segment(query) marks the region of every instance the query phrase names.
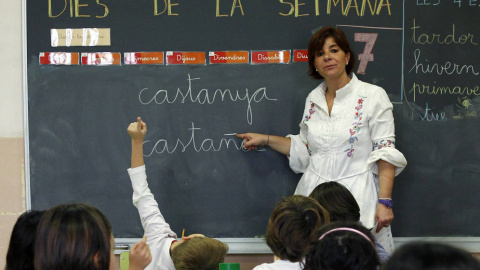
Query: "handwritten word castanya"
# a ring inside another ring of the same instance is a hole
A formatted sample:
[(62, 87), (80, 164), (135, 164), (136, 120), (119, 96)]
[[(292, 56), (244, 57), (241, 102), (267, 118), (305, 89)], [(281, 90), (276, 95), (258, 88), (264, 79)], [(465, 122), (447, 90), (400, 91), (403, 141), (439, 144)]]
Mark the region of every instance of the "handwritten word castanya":
[[(173, 143), (169, 143), (168, 139), (158, 139), (155, 143), (148, 140), (144, 141), (145, 152), (145, 156), (148, 157), (155, 153), (160, 154), (171, 154), (177, 151), (186, 152), (189, 148), (196, 152), (208, 152), (212, 151), (216, 152), (220, 151), (224, 148), (228, 149), (231, 145), (237, 150), (243, 150), (242, 143), (235, 140), (235, 136), (234, 133), (230, 134), (224, 134), (224, 136), (234, 136), (228, 139), (224, 138), (220, 139), (220, 141), (216, 142), (211, 138), (197, 139), (195, 135), (200, 132), (201, 132), (201, 128), (196, 127), (192, 121), (191, 128), (188, 128), (190, 134), (190, 138), (188, 138), (188, 141), (177, 138)], [(182, 135), (187, 134), (182, 132)]]
[(188, 89), (183, 91), (179, 88), (169, 95), (169, 91), (164, 89), (158, 90), (151, 90), (147, 88), (142, 89), (139, 93), (139, 100), (141, 104), (146, 105), (152, 104), (177, 103), (185, 104), (187, 102), (202, 104), (212, 104), (216, 102), (224, 102), (227, 100), (234, 102), (247, 102), (247, 122), (251, 125), (253, 121), (252, 104), (255, 103), (259, 103), (263, 101), (277, 101), (277, 99), (267, 97), (267, 89), (264, 87), (258, 88), (252, 95), (247, 88), (243, 94), (239, 90), (221, 89), (211, 90), (203, 88), (195, 91), (192, 85), (193, 82), (202, 79), (200, 78), (192, 78), (188, 73)]

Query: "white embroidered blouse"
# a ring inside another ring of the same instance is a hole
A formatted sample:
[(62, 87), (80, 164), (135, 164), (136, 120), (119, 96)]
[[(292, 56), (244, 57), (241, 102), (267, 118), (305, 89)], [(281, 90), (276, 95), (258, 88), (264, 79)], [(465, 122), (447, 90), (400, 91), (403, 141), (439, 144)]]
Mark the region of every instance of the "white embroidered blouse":
[(361, 222), (368, 228), (373, 227), (378, 195), (377, 160), (384, 160), (395, 166), (395, 177), (403, 170), (407, 163), (402, 153), (395, 148), (394, 120), (392, 111), (393, 107), (385, 91), (380, 87), (360, 81), (352, 72), (350, 83), (337, 91), (330, 117), (325, 96), (326, 86), (324, 81), (308, 95), (302, 120), (300, 124), (300, 134), (287, 136), (291, 138), (291, 146), (289, 160), (291, 169), (297, 173), (304, 173), (297, 186), (295, 193), (307, 196), (318, 185), (327, 181), (336, 181), (346, 186), (357, 200), (361, 210)]

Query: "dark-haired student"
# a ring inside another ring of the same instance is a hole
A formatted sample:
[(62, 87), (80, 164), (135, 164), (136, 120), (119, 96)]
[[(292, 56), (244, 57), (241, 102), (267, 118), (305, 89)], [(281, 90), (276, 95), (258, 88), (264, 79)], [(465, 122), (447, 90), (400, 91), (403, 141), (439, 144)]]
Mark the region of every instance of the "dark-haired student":
[(33, 270), (34, 267), (33, 263), (36, 231), (41, 218), (45, 211), (40, 211), (32, 210), (24, 213), (18, 218), (13, 228), (6, 257), (6, 265), (5, 270)]
[(208, 270), (217, 270), (219, 267), (219, 263), (224, 262), (224, 258), (228, 250), (228, 245), (212, 238), (206, 237), (201, 234), (194, 234), (177, 241), (177, 235), (173, 232), (161, 213), (157, 203), (148, 186), (143, 156), (143, 141), (147, 131), (147, 125), (138, 117), (136, 122), (131, 123), (127, 130), (132, 140), (131, 168), (128, 169), (133, 189), (133, 203), (138, 209), (142, 224), (150, 246), (152, 254), (152, 263), (146, 268), (150, 269), (173, 270), (195, 270), (199, 269)]
[(305, 263), (305, 269), (312, 270), (377, 270), (380, 264), (379, 258), (375, 249), (375, 242), (373, 236), (369, 230), (361, 225), (357, 222), (333, 222), (321, 227), (317, 232), (318, 240), (312, 244), (310, 250), (306, 256)]
[(269, 219), (265, 240), (267, 244), (275, 255), (273, 263), (266, 263), (256, 266), (253, 270), (302, 270), (304, 257), (310, 246), (309, 244), (315, 240), (315, 232), (320, 226), (329, 221), (328, 212), (313, 199), (299, 195), (294, 195), (283, 199), (277, 203)]
[[(111, 224), (103, 213), (94, 207), (86, 204), (64, 204), (53, 207), (45, 212), (40, 220), (36, 234), (34, 257), (34, 268), (37, 270), (85, 270), (89, 269), (102, 270), (112, 270), (117, 269), (113, 252), (114, 248), (114, 241)], [(145, 237), (140, 242), (135, 244), (130, 252), (130, 270), (139, 270), (143, 269), (150, 263), (151, 258), (149, 249)]]
[[(360, 222), (360, 209), (355, 199), (349, 190), (341, 184), (336, 182), (325, 182), (316, 187), (309, 196), (317, 201), (322, 206), (326, 209), (330, 216), (330, 221), (333, 222), (337, 221), (350, 222)], [(381, 262), (382, 263), (386, 262), (389, 258), (390, 254), (386, 252), (385, 248), (375, 239), (375, 246)]]
[(418, 270), (480, 270), (480, 262), (467, 252), (458, 248), (443, 244), (431, 242), (411, 242), (403, 245), (394, 252), (389, 260), (383, 265), (382, 270), (409, 270), (413, 269)]

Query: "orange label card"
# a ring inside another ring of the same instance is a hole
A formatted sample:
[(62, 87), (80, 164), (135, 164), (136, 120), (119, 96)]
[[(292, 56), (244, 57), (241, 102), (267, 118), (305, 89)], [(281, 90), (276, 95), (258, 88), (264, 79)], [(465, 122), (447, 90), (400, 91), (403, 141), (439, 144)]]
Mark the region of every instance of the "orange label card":
[(271, 63), (286, 64), (290, 62), (290, 50), (284, 50), (280, 51), (252, 51), (252, 64), (267, 64)]
[(124, 53), (124, 64), (131, 65), (152, 64), (160, 64), (160, 65), (164, 64), (164, 53), (162, 52), (128, 52)]
[(96, 52), (94, 53), (82, 53), (81, 56), (82, 65), (120, 65), (121, 61), (121, 55), (120, 53), (112, 52)]
[(210, 51), (209, 54), (209, 63), (212, 64), (248, 64), (249, 62), (249, 52), (247, 51)]
[(293, 59), (294, 62), (308, 62), (308, 50), (299, 50), (297, 49), (293, 51), (294, 58)]
[(79, 53), (63, 52), (41, 52), (39, 55), (39, 60), (40, 64), (45, 65), (79, 65)]
[(206, 64), (206, 57), (204, 52), (177, 52), (170, 51), (166, 52), (166, 64), (169, 65), (180, 65), (199, 64)]

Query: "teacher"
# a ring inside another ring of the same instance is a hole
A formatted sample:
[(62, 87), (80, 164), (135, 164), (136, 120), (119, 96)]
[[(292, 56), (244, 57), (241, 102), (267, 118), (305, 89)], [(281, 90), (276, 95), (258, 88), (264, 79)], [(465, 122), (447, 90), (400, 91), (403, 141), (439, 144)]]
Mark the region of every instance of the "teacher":
[(378, 222), (377, 231), (390, 225), (394, 218), (393, 211), (392, 191), (395, 176), (403, 170), (407, 163), (402, 153), (395, 148), (394, 118), (392, 112), (393, 107), (385, 91), (380, 87), (360, 81), (352, 71), (355, 64), (354, 54), (343, 31), (337, 28), (324, 27), (313, 35), (308, 46), (309, 76), (324, 81), (308, 95), (298, 135), (277, 136), (253, 133), (237, 134), (237, 137), (244, 139), (243, 148), (254, 150), (259, 146), (268, 146), (288, 157), (290, 166), (295, 173), (304, 173), (297, 186), (295, 193), (306, 196), (318, 185), (324, 182), (333, 181), (339, 182), (349, 189), (359, 204), (362, 224), (370, 229)]

